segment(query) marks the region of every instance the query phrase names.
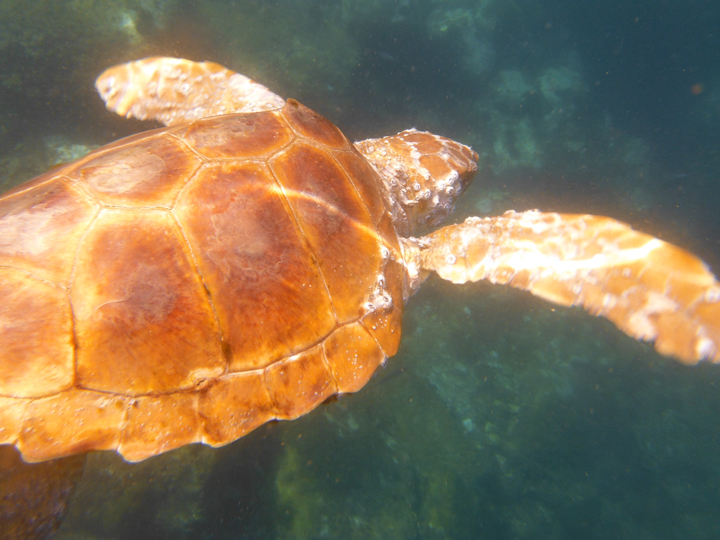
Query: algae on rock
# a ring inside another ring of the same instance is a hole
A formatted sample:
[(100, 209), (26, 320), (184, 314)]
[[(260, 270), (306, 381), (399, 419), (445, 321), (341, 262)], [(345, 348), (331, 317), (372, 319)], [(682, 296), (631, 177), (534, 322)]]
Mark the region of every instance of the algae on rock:
[(468, 493), (466, 481), (473, 469), (482, 468), (477, 451), (466, 435), (462, 424), (455, 421), (427, 383), (406, 372), (395, 374), (380, 374), (359, 395), (346, 397), (288, 425), (285, 434), (276, 483), (279, 503), (279, 537), (298, 540), (322, 537), (355, 539), (410, 538), (439, 538), (456, 537), (468, 525), (455, 509), (458, 493)]

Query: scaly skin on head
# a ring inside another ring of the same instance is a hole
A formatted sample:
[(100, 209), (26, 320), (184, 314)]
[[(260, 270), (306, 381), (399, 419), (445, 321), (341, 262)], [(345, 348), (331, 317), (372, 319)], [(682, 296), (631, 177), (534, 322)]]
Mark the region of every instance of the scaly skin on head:
[(414, 234), (418, 228), (438, 226), (454, 211), (456, 198), (462, 194), (471, 182), (477, 170), (478, 155), (468, 147), (452, 140), (426, 132), (410, 129), (393, 136), (356, 142), (355, 146), (376, 169), (386, 188), (390, 201), (390, 206), (394, 224), (399, 236), (406, 237)]

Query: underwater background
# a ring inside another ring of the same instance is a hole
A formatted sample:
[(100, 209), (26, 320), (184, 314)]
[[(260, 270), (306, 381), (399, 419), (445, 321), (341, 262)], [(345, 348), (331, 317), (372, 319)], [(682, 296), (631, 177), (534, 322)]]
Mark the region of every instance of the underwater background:
[[(106, 111), (93, 86), (97, 74), (114, 64), (157, 54), (215, 61), (258, 80), (283, 97), (294, 97), (332, 120), (353, 140), (386, 135), (414, 126), (470, 144), (480, 155), (480, 172), (451, 219), (529, 209), (606, 214), (695, 252), (720, 274), (720, 5), (714, 0), (474, 0), (0, 0), (0, 191), (4, 191), (60, 163), (68, 162), (103, 144), (156, 125), (121, 119)], [(220, 450), (194, 445), (132, 465), (113, 453), (92, 453), (56, 538), (63, 540), (148, 539), (718, 539), (720, 530), (720, 366), (684, 367), (621, 334), (608, 322), (573, 309), (554, 307), (523, 293), (481, 283), (459, 287), (431, 278), (408, 303), (400, 352), (357, 394), (340, 398), (295, 421), (268, 424)]]

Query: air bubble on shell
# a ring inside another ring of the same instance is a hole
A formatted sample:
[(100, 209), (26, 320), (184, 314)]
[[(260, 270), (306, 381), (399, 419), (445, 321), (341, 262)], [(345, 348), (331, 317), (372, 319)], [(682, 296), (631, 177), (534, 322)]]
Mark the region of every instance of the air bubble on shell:
[(384, 312), (391, 308), (393, 303), (392, 298), (389, 294), (380, 288), (378, 288), (372, 292), (368, 300), (364, 305), (366, 315), (378, 312)]
[(451, 265), (455, 264), (457, 259), (456, 258), (453, 254), (448, 254), (446, 257), (446, 262)]
[(390, 254), (390, 252), (388, 248), (384, 246), (381, 246), (381, 255), (383, 260), (387, 260), (389, 258)]
[(390, 296), (386, 293), (383, 293), (383, 294), (377, 297), (376, 300), (380, 308), (384, 310), (389, 308), (392, 304), (392, 300)]
[(420, 184), (416, 182), (416, 183), (412, 184), (414, 185), (412, 186), (415, 191), (419, 191), (421, 188)]

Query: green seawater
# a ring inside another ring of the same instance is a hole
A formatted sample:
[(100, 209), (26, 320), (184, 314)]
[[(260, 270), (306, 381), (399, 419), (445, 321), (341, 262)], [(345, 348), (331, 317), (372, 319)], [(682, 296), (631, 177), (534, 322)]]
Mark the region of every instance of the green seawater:
[[(352, 140), (383, 136), (412, 126), (469, 143), (480, 154), (480, 172), (451, 219), (529, 209), (607, 214), (695, 252), (720, 274), (720, 33), (720, 8), (713, 2), (639, 0), (601, 3), (515, 0), (195, 0), (0, 0), (0, 189), (6, 189), (110, 141), (153, 126), (112, 116), (95, 94), (92, 81), (106, 66), (147, 56), (164, 55), (216, 61), (262, 82), (280, 95), (295, 98), (332, 119)], [(663, 357), (581, 310), (555, 307), (516, 291), (481, 283), (457, 287), (432, 277), (406, 306), (402, 346), (361, 392), (327, 403), (297, 421), (272, 423), (221, 449), (194, 445), (130, 465), (113, 453), (92, 453), (56, 538), (62, 540), (221, 539), (648, 539), (711, 539), (720, 538), (720, 366), (684, 366)]]

